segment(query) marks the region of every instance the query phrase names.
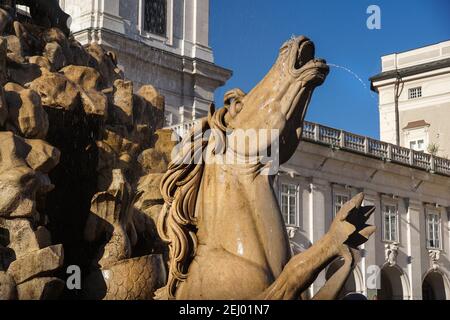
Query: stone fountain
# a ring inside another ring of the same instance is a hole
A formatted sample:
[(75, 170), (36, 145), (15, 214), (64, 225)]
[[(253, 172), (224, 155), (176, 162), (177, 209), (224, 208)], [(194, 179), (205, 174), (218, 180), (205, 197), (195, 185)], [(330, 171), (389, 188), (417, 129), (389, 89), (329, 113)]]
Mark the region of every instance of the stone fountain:
[[(359, 194), (342, 207), (325, 236), (304, 252), (291, 257), (286, 229), (272, 187), (271, 174), (262, 174), (267, 164), (259, 154), (278, 154), (280, 163), (287, 162), (300, 143), (303, 120), (314, 89), (324, 82), (329, 70), (324, 60), (315, 58), (314, 45), (307, 37), (292, 38), (281, 47), (277, 61), (263, 80), (249, 94), (235, 88), (225, 95), (223, 108), (216, 110), (212, 105), (207, 118), (201, 119), (179, 146), (172, 139), (172, 132), (162, 129), (164, 117), (164, 98), (150, 84), (137, 88), (123, 76), (115, 54), (94, 43), (84, 47), (73, 38), (67, 27), (68, 16), (61, 10), (56, 0), (48, 1), (0, 1), (0, 299), (178, 299), (300, 299), (322, 269), (338, 258), (345, 259), (342, 266), (316, 295), (314, 299), (334, 299), (353, 268), (357, 249), (374, 231), (374, 227), (364, 224), (375, 208), (362, 206), (363, 195)], [(274, 138), (264, 139), (244, 150), (228, 143), (227, 137), (238, 130), (273, 130), (278, 133)], [(219, 159), (226, 153), (244, 159), (244, 163), (220, 163)], [(212, 162), (195, 162), (191, 156), (201, 154), (209, 157)], [(31, 14), (16, 11), (16, 3), (28, 6)], [(70, 283), (79, 272), (80, 284)], [(176, 145), (178, 151), (172, 160), (171, 153)], [(205, 136), (210, 129), (216, 133)]]

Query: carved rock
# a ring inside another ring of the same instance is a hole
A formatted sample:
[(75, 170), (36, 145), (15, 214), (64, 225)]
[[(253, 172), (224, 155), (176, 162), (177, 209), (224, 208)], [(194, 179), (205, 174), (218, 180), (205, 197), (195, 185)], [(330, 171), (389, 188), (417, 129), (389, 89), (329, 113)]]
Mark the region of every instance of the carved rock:
[[(70, 35), (65, 25), (68, 16), (60, 10), (56, 0), (39, 1), (17, 0), (16, 4), (25, 4), (30, 7), (31, 20), (16, 16), (0, 8), (0, 153), (0, 271), (4, 271), (0, 284), (8, 289), (9, 294), (0, 293), (0, 297), (24, 299), (53, 299), (59, 297), (64, 284), (53, 275), (63, 264), (63, 245), (51, 245), (51, 232), (56, 231), (70, 253), (70, 261), (81, 259), (79, 265), (90, 265), (93, 276), (100, 274), (101, 279), (107, 286), (106, 291), (96, 291), (99, 299), (152, 299), (154, 290), (163, 285), (165, 277), (161, 255), (148, 255), (165, 252), (166, 245), (158, 238), (155, 223), (162, 204), (162, 199), (158, 187), (160, 175), (142, 180), (148, 187), (138, 205), (134, 206), (136, 185), (144, 173), (165, 171), (168, 161), (161, 138), (156, 141), (153, 137), (155, 130), (164, 124), (164, 99), (152, 86), (144, 86), (135, 94), (131, 82), (123, 80), (123, 73), (118, 67), (116, 55), (94, 43), (85, 48)], [(66, 240), (66, 228), (83, 228), (93, 250), (89, 250), (79, 238), (81, 250), (96, 252), (93, 256), (79, 257), (71, 239)], [(74, 203), (80, 211), (73, 220), (69, 217)], [(144, 165), (139, 164), (138, 155), (147, 150), (141, 157)], [(78, 185), (87, 179), (85, 190)], [(140, 223), (138, 236), (135, 223)], [(55, 188), (55, 193), (46, 194)], [(64, 194), (64, 188), (71, 191)]]
[(91, 67), (93, 67), (100, 72), (102, 80), (101, 83), (101, 88), (108, 88), (112, 87), (115, 80), (119, 79), (123, 79), (123, 73), (117, 66), (116, 56), (112, 52), (108, 52), (96, 43), (92, 43), (87, 47), (87, 51), (93, 59), (91, 61)]
[(51, 71), (57, 71), (59, 70), (68, 64), (67, 58), (65, 57), (64, 52), (61, 46), (56, 42), (50, 42), (48, 43), (47, 43), (44, 49), (44, 56), (50, 63), (51, 67)]
[(47, 114), (41, 105), (41, 98), (36, 92), (26, 89), (19, 85), (14, 83), (7, 83), (5, 86), (5, 97), (8, 107), (8, 119), (19, 131), (22, 136), (29, 138), (45, 138), (49, 126)]
[(7, 42), (6, 38), (0, 37), (0, 85), (3, 86), (7, 81)]
[(152, 117), (155, 124), (156, 128), (160, 128), (164, 126), (164, 111), (165, 99), (153, 86), (149, 85), (145, 85), (140, 88), (137, 94), (141, 97), (152, 106)]
[(13, 300), (17, 299), (16, 283), (12, 277), (6, 273), (2, 271), (0, 271), (0, 301), (5, 300)]
[(14, 35), (8, 35), (10, 36), (6, 36), (5, 38), (7, 42), (7, 49), (9, 53), (12, 53), (16, 55), (16, 56), (23, 57), (24, 55), (22, 42), (20, 38)]
[(6, 28), (13, 20), (12, 16), (5, 10), (1, 8), (0, 9), (0, 35), (1, 33), (2, 35)]
[(61, 294), (64, 288), (65, 283), (61, 280), (57, 278), (51, 277), (44, 277), (40, 278), (35, 278), (21, 284), (17, 285), (18, 300), (54, 300), (58, 298)]
[(40, 240), (33, 230), (30, 221), (26, 219), (17, 219), (9, 220), (0, 218), (0, 227), (8, 230), (9, 237), (8, 242), (9, 242), (9, 246), (15, 253), (16, 259), (21, 257), (31, 252), (36, 251), (44, 247), (48, 243), (39, 243)]
[(8, 117), (8, 110), (5, 98), (5, 93), (3, 87), (0, 86), (0, 126), (3, 126), (5, 123)]
[(68, 111), (72, 111), (79, 105), (80, 97), (80, 92), (78, 86), (73, 83), (63, 75), (56, 73), (45, 72), (42, 76), (35, 80), (30, 85), (30, 89), (34, 90), (41, 96), (42, 104), (45, 106)]
[(40, 250), (29, 253), (12, 262), (9, 267), (7, 272), (12, 276), (17, 284), (20, 284), (34, 277), (49, 271), (54, 271), (61, 267), (63, 263), (63, 250), (62, 245), (54, 245)]
[(103, 268), (122, 260), (130, 258), (132, 242), (136, 240), (130, 238), (126, 231), (134, 229), (128, 205), (131, 195), (131, 189), (120, 169), (113, 170), (113, 177), (112, 182), (107, 191), (98, 193), (93, 198), (91, 204), (91, 214), (87, 222), (85, 230), (85, 239), (90, 242), (97, 241), (106, 233), (110, 235), (108, 243), (100, 250), (101, 257), (98, 264)]
[(74, 83), (78, 84), (82, 88), (87, 91), (93, 90), (97, 90), (101, 81), (101, 76), (99, 72), (93, 68), (81, 66), (70, 65), (59, 71), (64, 74), (68, 79)]
[(11, 56), (8, 55), (8, 61), (7, 65), (8, 73), (8, 80), (11, 82), (17, 83), (25, 85), (40, 77), (42, 73), (40, 66), (36, 64), (28, 63), (15, 60), (11, 60)]
[(104, 118), (107, 118), (108, 112), (108, 99), (106, 95), (96, 90), (92, 89), (88, 91), (80, 90), (81, 96), (81, 100), (84, 110), (86, 114), (101, 116)]
[(129, 81), (119, 80), (114, 81), (114, 92), (112, 98), (112, 102), (111, 106), (110, 115), (113, 119), (112, 122), (116, 124), (127, 125), (133, 125), (133, 83)]
[(48, 173), (59, 163), (60, 157), (60, 151), (56, 148), (50, 145), (42, 140), (35, 140), (27, 139), (26, 142), (31, 148), (25, 159), (28, 165), (33, 169), (44, 173)]
[(155, 173), (162, 173), (166, 171), (171, 160), (172, 153), (178, 141), (174, 138), (174, 134), (172, 130), (162, 129), (158, 129), (155, 134), (155, 139), (156, 141), (154, 147), (143, 151), (138, 158), (139, 165), (140, 164), (144, 174)]
[(53, 70), (52, 69), (52, 65), (48, 58), (41, 56), (30, 56), (32, 57), (28, 57), (28, 62), (31, 64), (37, 65), (41, 68), (43, 68), (49, 71)]

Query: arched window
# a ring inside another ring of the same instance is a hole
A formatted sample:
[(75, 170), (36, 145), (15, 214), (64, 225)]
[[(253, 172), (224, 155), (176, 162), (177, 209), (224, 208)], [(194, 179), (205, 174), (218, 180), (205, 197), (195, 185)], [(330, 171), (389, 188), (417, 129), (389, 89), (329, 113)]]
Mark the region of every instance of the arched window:
[(150, 33), (160, 36), (167, 37), (167, 0), (143, 0), (143, 30)]

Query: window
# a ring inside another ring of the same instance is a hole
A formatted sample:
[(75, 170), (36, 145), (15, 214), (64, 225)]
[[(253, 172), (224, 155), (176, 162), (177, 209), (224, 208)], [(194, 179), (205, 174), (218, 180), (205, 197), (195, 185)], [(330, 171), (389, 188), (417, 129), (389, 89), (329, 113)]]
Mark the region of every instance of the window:
[(416, 87), (414, 88), (410, 88), (408, 91), (408, 99), (413, 99), (422, 97), (422, 87)]
[(427, 248), (432, 249), (441, 249), (441, 225), (440, 214), (436, 211), (431, 211), (431, 210), (427, 212)]
[(410, 149), (412, 149), (416, 151), (425, 151), (425, 146), (424, 139), (420, 139), (418, 140), (414, 140), (410, 141)]
[(161, 36), (165, 37), (167, 34), (167, 0), (144, 0), (143, 4), (144, 6), (143, 13), (143, 27), (144, 31)]
[(348, 195), (336, 193), (335, 195), (334, 193), (334, 216), (336, 216), (336, 215), (346, 202), (349, 201), (349, 197)]
[(383, 225), (383, 240), (390, 242), (398, 242), (399, 237), (398, 234), (398, 211), (396, 205), (382, 205)]
[(292, 184), (281, 184), (281, 209), (284, 220), (287, 225), (292, 225), (297, 226), (297, 186)]

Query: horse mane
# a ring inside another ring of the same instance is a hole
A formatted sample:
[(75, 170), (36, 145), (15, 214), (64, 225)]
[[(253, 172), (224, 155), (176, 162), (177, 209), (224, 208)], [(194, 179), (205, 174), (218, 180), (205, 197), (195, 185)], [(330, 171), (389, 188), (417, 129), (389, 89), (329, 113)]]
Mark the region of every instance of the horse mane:
[[(186, 280), (189, 266), (195, 256), (197, 247), (197, 220), (195, 214), (195, 207), (204, 169), (204, 160), (201, 158), (205, 149), (212, 140), (221, 139), (225, 140), (226, 127), (224, 118), (228, 111), (228, 105), (216, 112), (212, 104), (208, 117), (200, 120), (183, 140), (176, 155), (169, 165), (168, 170), (163, 176), (160, 187), (164, 202), (157, 224), (157, 230), (162, 240), (168, 243), (169, 249), (168, 278), (166, 285), (155, 292), (155, 299), (174, 299), (177, 287), (179, 283)], [(209, 128), (214, 130), (214, 139), (206, 140), (204, 134)], [(199, 157), (203, 160), (198, 161)]]

